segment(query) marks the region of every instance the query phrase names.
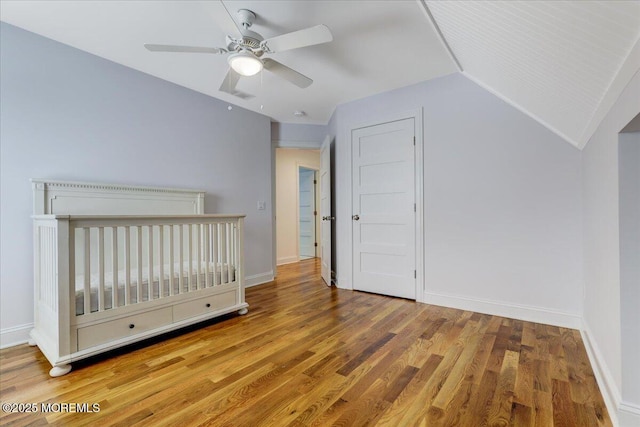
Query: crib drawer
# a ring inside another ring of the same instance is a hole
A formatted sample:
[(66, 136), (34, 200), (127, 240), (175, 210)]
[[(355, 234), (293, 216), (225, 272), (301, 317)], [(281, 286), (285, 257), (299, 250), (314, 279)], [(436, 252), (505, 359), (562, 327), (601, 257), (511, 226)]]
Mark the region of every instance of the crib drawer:
[(173, 307), (173, 317), (174, 321), (178, 321), (201, 315), (206, 313), (233, 306), (237, 304), (236, 298), (237, 290), (231, 290), (228, 292), (222, 293), (178, 304)]
[(90, 326), (79, 328), (77, 332), (78, 344), (78, 351), (82, 350), (130, 336), (134, 335), (172, 323), (172, 311), (171, 307), (167, 307), (114, 320), (113, 320)]

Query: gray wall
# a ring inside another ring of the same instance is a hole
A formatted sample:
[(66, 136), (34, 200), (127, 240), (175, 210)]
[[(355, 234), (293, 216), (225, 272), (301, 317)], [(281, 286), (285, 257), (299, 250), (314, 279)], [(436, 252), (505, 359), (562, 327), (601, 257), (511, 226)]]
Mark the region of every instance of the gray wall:
[[(1, 326), (3, 333), (30, 324), (33, 318), (31, 214), (32, 198), (29, 177), (203, 189), (206, 193), (205, 212), (210, 213), (246, 213), (246, 275), (254, 281), (268, 280), (272, 275), (271, 155), (270, 122), (267, 117), (236, 107), (228, 111), (228, 104), (97, 57), (3, 23), (0, 27), (1, 179), (1, 254), (0, 258), (1, 302)], [(256, 211), (257, 201), (267, 201), (267, 211)]]
[[(640, 370), (637, 365), (638, 353), (622, 354), (622, 329), (628, 334), (640, 335), (640, 324), (627, 323), (628, 319), (622, 320), (621, 299), (627, 297), (621, 293), (620, 212), (619, 181), (620, 177), (619, 158), (619, 133), (640, 111), (640, 71), (632, 79), (582, 151), (583, 220), (584, 224), (584, 324), (593, 350), (598, 359), (598, 364), (606, 384), (604, 391), (614, 399), (626, 400), (637, 408), (640, 407), (640, 396), (625, 396), (622, 380), (640, 382)], [(619, 411), (621, 425), (639, 425), (640, 417), (636, 416), (634, 421), (624, 420), (631, 413), (624, 411)], [(633, 369), (622, 371), (622, 360), (632, 360)], [(637, 313), (640, 309), (637, 305), (633, 310)]]
[(640, 354), (640, 131), (631, 133), (621, 133), (619, 139), (619, 184), (620, 210), (619, 214), (620, 222), (620, 287), (621, 309), (622, 371), (622, 394), (625, 401), (640, 403), (640, 365), (637, 360)]
[(424, 123), (424, 270), (427, 301), (433, 296), (448, 298), (449, 303), (456, 305), (468, 303), (479, 312), (488, 307), (523, 309), (544, 319), (551, 314), (573, 325), (579, 325), (582, 291), (580, 151), (533, 120), (459, 74), (455, 74), (338, 106), (329, 124), (329, 130), (336, 140), (337, 272), (340, 287), (351, 287), (351, 195), (350, 130), (364, 124), (382, 120), (393, 114), (422, 108)]

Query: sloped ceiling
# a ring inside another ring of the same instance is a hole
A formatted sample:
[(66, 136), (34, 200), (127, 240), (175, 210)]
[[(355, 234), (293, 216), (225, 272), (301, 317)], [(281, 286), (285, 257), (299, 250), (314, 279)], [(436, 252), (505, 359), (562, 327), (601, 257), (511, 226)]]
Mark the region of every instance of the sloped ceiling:
[(527, 113), (576, 146), (583, 147), (607, 108), (640, 65), (630, 56), (640, 37), (640, 1), (427, 1), (426, 5), (466, 75)]
[[(577, 147), (582, 148), (626, 84), (640, 68), (640, 1), (514, 1), (340, 0), (273, 1), (269, 0), (148, 1), (27, 1), (1, 0), (0, 20), (146, 73), (266, 115), (279, 122), (326, 124), (336, 105), (458, 71), (532, 117)], [(142, 47), (144, 43), (224, 46), (224, 36), (235, 31), (228, 14), (242, 8), (252, 9), (259, 16), (252, 29), (266, 38), (323, 23), (332, 30), (334, 42), (275, 54), (274, 58), (312, 78), (314, 82), (308, 89), (300, 89), (267, 72), (253, 78), (243, 78), (237, 89), (257, 95), (253, 100), (243, 100), (218, 90), (228, 67), (225, 56), (217, 55), (149, 52)], [(304, 110), (307, 116), (293, 117), (295, 110)]]

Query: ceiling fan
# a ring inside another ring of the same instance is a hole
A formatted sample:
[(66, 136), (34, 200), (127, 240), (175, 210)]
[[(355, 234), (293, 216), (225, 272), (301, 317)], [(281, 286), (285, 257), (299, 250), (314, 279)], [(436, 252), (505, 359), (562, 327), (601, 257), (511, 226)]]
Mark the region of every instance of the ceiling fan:
[(305, 88), (312, 84), (313, 80), (302, 74), (271, 58), (263, 57), (263, 55), (329, 42), (334, 39), (330, 31), (324, 24), (265, 39), (259, 34), (249, 29), (255, 21), (256, 13), (246, 9), (241, 9), (237, 11), (238, 20), (241, 24), (241, 28), (234, 24), (242, 37), (238, 38), (228, 35), (226, 37), (227, 48), (152, 44), (144, 44), (145, 48), (153, 52), (175, 52), (198, 53), (229, 54), (228, 61), (230, 67), (221, 85), (219, 90), (244, 99), (252, 98), (254, 96), (236, 89), (237, 84), (240, 78), (254, 75), (265, 69), (301, 88)]

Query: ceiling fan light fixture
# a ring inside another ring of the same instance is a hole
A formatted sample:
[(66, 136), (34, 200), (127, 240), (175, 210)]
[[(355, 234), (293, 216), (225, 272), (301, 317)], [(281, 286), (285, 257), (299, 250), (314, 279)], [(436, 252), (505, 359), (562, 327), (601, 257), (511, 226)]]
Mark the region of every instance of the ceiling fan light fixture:
[(229, 65), (239, 74), (247, 77), (252, 76), (258, 73), (262, 70), (263, 66), (262, 62), (255, 55), (247, 51), (243, 51), (232, 55), (228, 58)]

